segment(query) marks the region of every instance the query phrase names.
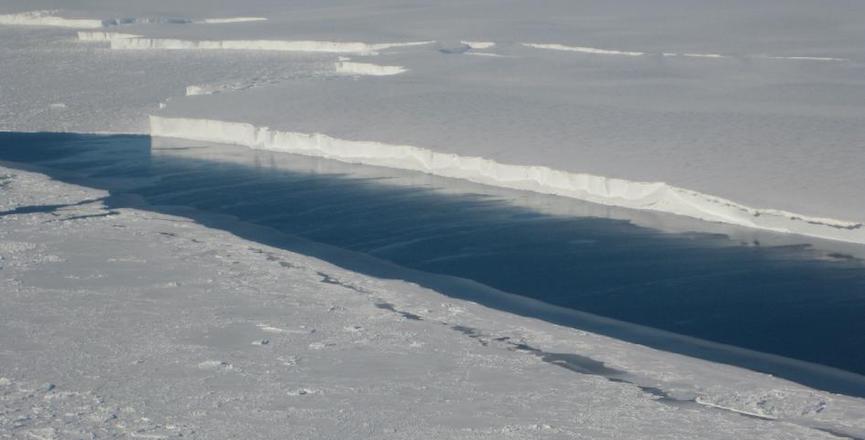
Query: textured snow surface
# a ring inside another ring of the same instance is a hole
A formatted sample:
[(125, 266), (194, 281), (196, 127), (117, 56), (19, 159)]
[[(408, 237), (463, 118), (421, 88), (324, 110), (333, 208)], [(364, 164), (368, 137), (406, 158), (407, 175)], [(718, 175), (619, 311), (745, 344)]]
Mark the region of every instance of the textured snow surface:
[(3, 293), (0, 322), (0, 436), (15, 438), (139, 437), (144, 438), (288, 438), (491, 438), (835, 438), (865, 434), (865, 401), (812, 390), (761, 374), (666, 353), (452, 299), (403, 281), (369, 278), (308, 257), (246, 241), (180, 217), (127, 208), (105, 208), (105, 192), (59, 183), (36, 174), (0, 167), (0, 289)]

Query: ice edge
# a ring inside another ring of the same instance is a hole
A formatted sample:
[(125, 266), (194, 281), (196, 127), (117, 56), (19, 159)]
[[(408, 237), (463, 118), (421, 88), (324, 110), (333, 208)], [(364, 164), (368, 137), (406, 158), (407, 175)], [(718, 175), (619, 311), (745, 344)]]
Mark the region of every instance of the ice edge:
[(563, 196), (605, 205), (669, 213), (715, 222), (854, 243), (865, 244), (865, 227), (862, 223), (826, 218), (811, 217), (774, 209), (756, 209), (722, 198), (658, 182), (640, 182), (581, 173), (573, 173), (540, 166), (503, 164), (489, 159), (438, 152), (414, 146), (339, 139), (318, 133), (310, 134), (275, 130), (246, 123), (193, 118), (150, 116), (150, 136), (230, 144), (252, 148), (326, 158), (344, 162), (409, 170), (506, 188)]
[(104, 41), (110, 43), (110, 48), (117, 50), (248, 50), (302, 52), (349, 53), (363, 55), (374, 55), (381, 51), (390, 49), (428, 45), (435, 41), (423, 41), (380, 43), (305, 40), (191, 40), (164, 38), (146, 38), (135, 35), (114, 34), (109, 32), (96, 38), (89, 38), (90, 34), (80, 33), (78, 38), (84, 41)]

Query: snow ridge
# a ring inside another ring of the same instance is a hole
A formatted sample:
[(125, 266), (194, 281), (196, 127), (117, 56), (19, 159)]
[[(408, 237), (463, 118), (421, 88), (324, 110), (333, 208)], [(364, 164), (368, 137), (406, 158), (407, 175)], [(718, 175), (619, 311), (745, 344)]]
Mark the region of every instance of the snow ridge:
[(410, 170), (500, 187), (569, 197), (605, 205), (670, 213), (711, 221), (780, 232), (786, 232), (828, 239), (865, 244), (865, 224), (825, 218), (808, 217), (780, 210), (751, 208), (729, 200), (677, 187), (661, 182), (640, 182), (581, 173), (571, 173), (546, 167), (504, 164), (480, 157), (471, 157), (437, 152), (420, 147), (338, 139), (319, 133), (310, 134), (275, 130), (250, 124), (206, 119), (174, 118), (150, 116), (150, 130), (152, 136), (231, 144), (253, 148), (327, 158), (345, 162)]

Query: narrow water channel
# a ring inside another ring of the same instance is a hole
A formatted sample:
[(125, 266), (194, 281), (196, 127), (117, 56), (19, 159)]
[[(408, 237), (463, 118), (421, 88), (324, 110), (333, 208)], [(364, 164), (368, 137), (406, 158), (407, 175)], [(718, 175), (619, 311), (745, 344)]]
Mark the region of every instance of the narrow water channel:
[(865, 263), (856, 255), (842, 251), (817, 249), (801, 238), (700, 223), (667, 215), (615, 209), (567, 199), (492, 188), (420, 174), (226, 146), (187, 144), (163, 139), (157, 147), (145, 136), (0, 133), (0, 159), (8, 165), (37, 166), (57, 178), (86, 177), (93, 186), (140, 197), (153, 207), (186, 207), (209, 213), (233, 216), (241, 221), (382, 259), (413, 270), (468, 279), (504, 291), (558, 306), (670, 332), (865, 375)]

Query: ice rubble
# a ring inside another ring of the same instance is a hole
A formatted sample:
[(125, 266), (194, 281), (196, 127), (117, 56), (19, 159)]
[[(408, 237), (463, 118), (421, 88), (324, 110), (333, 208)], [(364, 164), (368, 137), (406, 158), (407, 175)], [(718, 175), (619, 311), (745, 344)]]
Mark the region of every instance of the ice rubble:
[(541, 166), (525, 166), (505, 164), (481, 157), (472, 157), (438, 152), (416, 146), (387, 144), (378, 142), (339, 139), (318, 133), (311, 134), (274, 130), (245, 123), (207, 119), (175, 118), (150, 116), (151, 136), (233, 144), (251, 148), (285, 152), (339, 160), (345, 162), (404, 169), (512, 189), (525, 190), (568, 197), (606, 205), (671, 213), (705, 220), (780, 232), (788, 232), (815, 237), (857, 243), (865, 243), (865, 228), (862, 224), (832, 219), (808, 217), (780, 210), (751, 208), (726, 199), (677, 187), (661, 182), (639, 182), (581, 173), (572, 173)]

